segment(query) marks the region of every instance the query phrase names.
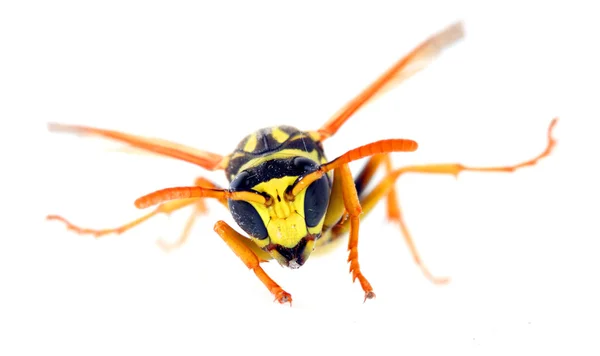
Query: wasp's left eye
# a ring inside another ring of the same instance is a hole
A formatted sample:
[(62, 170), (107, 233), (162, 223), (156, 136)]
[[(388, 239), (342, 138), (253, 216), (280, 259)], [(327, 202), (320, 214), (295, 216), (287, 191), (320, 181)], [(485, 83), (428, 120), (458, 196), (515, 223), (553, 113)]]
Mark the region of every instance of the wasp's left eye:
[(328, 178), (325, 174), (324, 176), (310, 184), (306, 191), (304, 201), (304, 206), (305, 220), (308, 227), (315, 227), (320, 222), (327, 210), (330, 196), (330, 188)]

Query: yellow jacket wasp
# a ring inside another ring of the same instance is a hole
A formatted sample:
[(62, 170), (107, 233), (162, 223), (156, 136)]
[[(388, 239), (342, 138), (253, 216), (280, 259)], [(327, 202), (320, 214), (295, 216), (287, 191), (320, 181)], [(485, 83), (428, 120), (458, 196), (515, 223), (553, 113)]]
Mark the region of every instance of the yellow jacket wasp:
[[(267, 275), (259, 263), (274, 259), (283, 266), (295, 269), (305, 264), (312, 251), (349, 233), (348, 245), (350, 270), (353, 281), (358, 280), (364, 292), (364, 300), (376, 297), (372, 287), (361, 271), (358, 258), (359, 221), (380, 201), (386, 198), (388, 218), (398, 223), (414, 259), (426, 277), (434, 283), (446, 283), (446, 279), (433, 276), (421, 260), (402, 217), (396, 197), (395, 184), (398, 177), (405, 173), (449, 174), (456, 175), (463, 171), (496, 172), (511, 172), (519, 168), (532, 165), (549, 154), (555, 143), (550, 134), (557, 119), (552, 120), (548, 132), (548, 144), (544, 151), (536, 157), (512, 166), (486, 167), (467, 167), (460, 164), (433, 164), (409, 166), (393, 169), (390, 160), (390, 152), (410, 152), (417, 149), (417, 142), (407, 139), (386, 139), (355, 148), (330, 161), (325, 156), (323, 142), (336, 133), (355, 112), (381, 94), (422, 69), (443, 51), (463, 37), (462, 23), (455, 23), (427, 39), (398, 61), (363, 91), (344, 106), (317, 131), (302, 131), (290, 126), (280, 126), (261, 129), (245, 137), (231, 154), (225, 156), (162, 140), (152, 139), (104, 129), (53, 123), (48, 125), (51, 131), (100, 136), (125, 143), (140, 149), (195, 164), (207, 170), (224, 170), (230, 188), (223, 188), (202, 177), (196, 179), (194, 186), (162, 189), (139, 198), (134, 204), (140, 209), (158, 205), (153, 211), (136, 220), (116, 228), (100, 230), (86, 229), (74, 225), (61, 216), (49, 215), (47, 219), (62, 221), (69, 229), (79, 233), (100, 236), (111, 233), (122, 233), (160, 213), (168, 214), (187, 206), (194, 206), (194, 212), (176, 245), (181, 245), (186, 239), (194, 219), (205, 211), (205, 199), (213, 198), (229, 209), (236, 223), (248, 236), (243, 235), (222, 220), (213, 225), (216, 232), (233, 251), (258, 277), (279, 303), (292, 302), (292, 297)], [(385, 168), (386, 176), (369, 193), (365, 189), (379, 167)], [(367, 157), (367, 163), (355, 179), (351, 173), (348, 163)]]

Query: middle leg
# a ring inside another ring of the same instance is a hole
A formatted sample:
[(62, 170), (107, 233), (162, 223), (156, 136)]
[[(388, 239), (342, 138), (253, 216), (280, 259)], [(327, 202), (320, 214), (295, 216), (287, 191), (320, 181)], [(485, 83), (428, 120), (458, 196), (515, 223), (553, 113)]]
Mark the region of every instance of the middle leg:
[[(195, 221), (201, 215), (205, 215), (208, 211), (206, 204), (205, 199), (199, 198), (195, 204), (194, 209), (187, 221), (183, 231), (178, 240), (172, 243), (167, 242), (162, 239), (157, 240), (157, 243), (161, 249), (167, 252), (180, 247), (187, 242), (187, 240), (190, 234)], [(202, 177), (200, 177), (195, 180), (195, 186), (198, 186), (208, 188), (219, 188), (216, 184)], [(227, 208), (227, 203), (225, 199), (220, 199), (219, 202)]]
[[(514, 165), (490, 167), (469, 167), (457, 163), (421, 165), (409, 166), (391, 170), (391, 162), (382, 157), (372, 157), (356, 180), (357, 190), (362, 193), (371, 179), (378, 166), (382, 163), (386, 163), (386, 177), (379, 183), (366, 195), (361, 194), (360, 203), (364, 212), (361, 218), (365, 217), (378, 202), (387, 196), (388, 210), (388, 216), (392, 221), (397, 222), (407, 245), (415, 262), (430, 281), (436, 284), (447, 283), (449, 279), (445, 277), (437, 277), (432, 274), (424, 263), (416, 247), (400, 209), (395, 189), (395, 183), (400, 176), (407, 173), (438, 174), (448, 174), (456, 176), (460, 173), (465, 171), (478, 172), (502, 172), (509, 173), (525, 167), (531, 166), (550, 154), (556, 142), (552, 136), (552, 131), (557, 121), (555, 118), (550, 123), (547, 134), (547, 145), (541, 153), (533, 158)], [(338, 236), (347, 232), (350, 228), (348, 221), (343, 221), (333, 229), (334, 235)]]

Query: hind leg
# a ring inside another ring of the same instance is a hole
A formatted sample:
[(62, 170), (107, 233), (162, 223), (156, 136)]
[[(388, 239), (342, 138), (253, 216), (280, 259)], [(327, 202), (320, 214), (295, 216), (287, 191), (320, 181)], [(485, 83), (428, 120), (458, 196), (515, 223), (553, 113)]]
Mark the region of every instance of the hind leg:
[[(397, 179), (405, 173), (448, 174), (456, 176), (460, 173), (465, 171), (478, 172), (504, 172), (509, 173), (525, 167), (531, 166), (549, 155), (556, 143), (552, 136), (552, 129), (558, 120), (554, 119), (549, 126), (547, 135), (548, 139), (546, 147), (543, 152), (533, 158), (514, 165), (490, 167), (468, 167), (458, 163), (448, 164), (433, 164), (409, 166), (391, 170), (391, 165), (387, 163), (384, 157), (372, 158), (357, 177), (356, 182), (358, 188), (363, 192), (366, 185), (373, 175), (375, 169), (382, 163), (386, 163), (386, 177), (380, 182), (367, 194), (361, 194), (360, 203), (363, 210), (362, 219), (382, 198), (387, 198), (388, 208), (388, 216), (392, 221), (397, 223), (409, 248), (415, 262), (430, 281), (436, 284), (446, 283), (448, 278), (434, 276), (427, 267), (419, 254), (402, 214), (395, 192), (395, 184)], [(338, 237), (351, 229), (347, 220), (334, 227), (333, 234)]]

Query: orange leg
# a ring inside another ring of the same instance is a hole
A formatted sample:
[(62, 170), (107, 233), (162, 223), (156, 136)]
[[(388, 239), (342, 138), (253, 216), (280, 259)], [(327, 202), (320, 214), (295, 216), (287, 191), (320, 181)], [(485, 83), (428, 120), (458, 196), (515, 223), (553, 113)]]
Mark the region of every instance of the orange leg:
[(193, 204), (197, 202), (197, 199), (190, 199), (186, 200), (182, 200), (165, 203), (160, 205), (151, 212), (139, 218), (115, 228), (101, 229), (91, 229), (78, 226), (72, 223), (63, 217), (58, 215), (48, 215), (46, 220), (55, 220), (63, 222), (69, 230), (79, 234), (90, 234), (97, 238), (110, 234), (121, 234), (137, 226), (155, 216), (161, 213), (168, 214)]
[(350, 231), (350, 236), (348, 244), (348, 249), (349, 253), (348, 260), (350, 264), (350, 270), (353, 282), (358, 279), (365, 294), (365, 300), (374, 298), (375, 294), (371, 285), (361, 272), (358, 257), (358, 247), (359, 227), (360, 221), (359, 217), (362, 212), (362, 210), (351, 172), (348, 164), (344, 164), (336, 169), (335, 174), (341, 177), (344, 205), (346, 210), (349, 215)]
[[(387, 195), (387, 216), (390, 221), (396, 221), (400, 220), (400, 216), (399, 204), (396, 190), (395, 185), (393, 185)], [(386, 174), (390, 174), (392, 170), (392, 162), (389, 154), (384, 157), (385, 170)]]
[(218, 221), (213, 228), (231, 249), (242, 261), (249, 269), (253, 270), (256, 275), (260, 280), (273, 295), (278, 302), (282, 304), (289, 302), (291, 307), (292, 302), (292, 298), (290, 294), (286, 292), (274, 281), (270, 278), (260, 265), (261, 259), (244, 241), (248, 239), (236, 231), (223, 221)]
[(187, 240), (189, 236), (193, 226), (196, 219), (199, 215), (206, 214), (208, 210), (205, 203), (203, 199), (198, 199), (195, 205), (192, 213), (189, 217), (185, 225), (184, 229), (179, 238), (179, 239), (171, 243), (166, 241), (162, 239), (156, 240), (159, 247), (166, 252), (169, 252), (173, 250), (182, 246)]
[[(157, 243), (161, 249), (167, 252), (180, 247), (186, 243), (192, 229), (194, 223), (197, 217), (201, 215), (206, 214), (208, 210), (205, 203), (205, 199), (198, 199), (193, 211), (187, 221), (183, 231), (178, 240), (172, 243), (169, 243), (161, 239), (158, 240)], [(204, 178), (200, 177), (196, 179), (195, 184), (197, 186), (208, 188), (219, 188), (217, 185)], [(224, 199), (219, 199), (219, 202), (227, 208), (227, 201)]]
[[(393, 221), (398, 222), (400, 228), (404, 238), (416, 263), (428, 280), (435, 284), (445, 284), (450, 280), (446, 277), (437, 277), (432, 274), (423, 262), (418, 252), (401, 213), (400, 207), (397, 200), (391, 202), (389, 198), (389, 190), (387, 194), (388, 212), (388, 217)], [(360, 200), (360, 203), (363, 208), (363, 214), (360, 218), (364, 218), (378, 202), (386, 196), (386, 191), (391, 189), (386, 178), (375, 187), (370, 193)], [(334, 228), (333, 233), (337, 236), (346, 233), (351, 227), (347, 222), (343, 222)], [(390, 215), (390, 208), (391, 208), (396, 215)], [(397, 199), (397, 195), (394, 192), (394, 199)], [(396, 172), (395, 170), (392, 174)]]
[[(394, 187), (396, 181), (402, 174), (409, 173), (442, 174), (450, 174), (456, 176), (461, 172), (465, 171), (482, 172), (513, 172), (518, 169), (534, 165), (543, 158), (548, 156), (551, 152), (556, 143), (552, 136), (552, 130), (558, 120), (553, 119), (548, 129), (548, 142), (546, 147), (543, 152), (531, 159), (511, 166), (483, 167), (468, 167), (461, 164), (434, 164), (410, 166), (400, 168), (389, 172), (385, 178), (370, 192), (360, 200), (360, 202), (364, 212), (363, 217), (372, 209), (377, 202), (387, 195), (388, 201), (388, 214), (392, 221), (398, 222), (401, 231), (415, 261), (427, 278), (434, 283), (438, 284), (447, 282), (448, 278), (433, 276), (422, 260), (416, 248), (413, 240), (401, 213), (401, 210), (397, 201), (394, 202), (389, 199)], [(334, 228), (334, 234), (340, 234), (346, 232), (348, 229), (347, 223), (343, 223)], [(369, 168), (368, 164), (365, 168)]]
[[(167, 202), (159, 205), (151, 212), (135, 220), (115, 228), (103, 229), (95, 229), (83, 228), (73, 224), (63, 217), (56, 215), (51, 215), (47, 216), (47, 220), (57, 220), (63, 222), (69, 230), (73, 231), (79, 234), (90, 234), (97, 238), (109, 234), (121, 234), (137, 226), (155, 216), (162, 213), (168, 214), (191, 205), (195, 205), (193, 214), (188, 221), (182, 235), (177, 242), (170, 244), (160, 240), (158, 242), (163, 249), (168, 250), (182, 245), (186, 241), (194, 221), (198, 214), (205, 213), (207, 210), (204, 199), (193, 198), (195, 199), (184, 199)], [(194, 185), (203, 187), (212, 188), (216, 187), (216, 185), (202, 177), (198, 177)], [(221, 204), (226, 204), (226, 200), (220, 200)]]

